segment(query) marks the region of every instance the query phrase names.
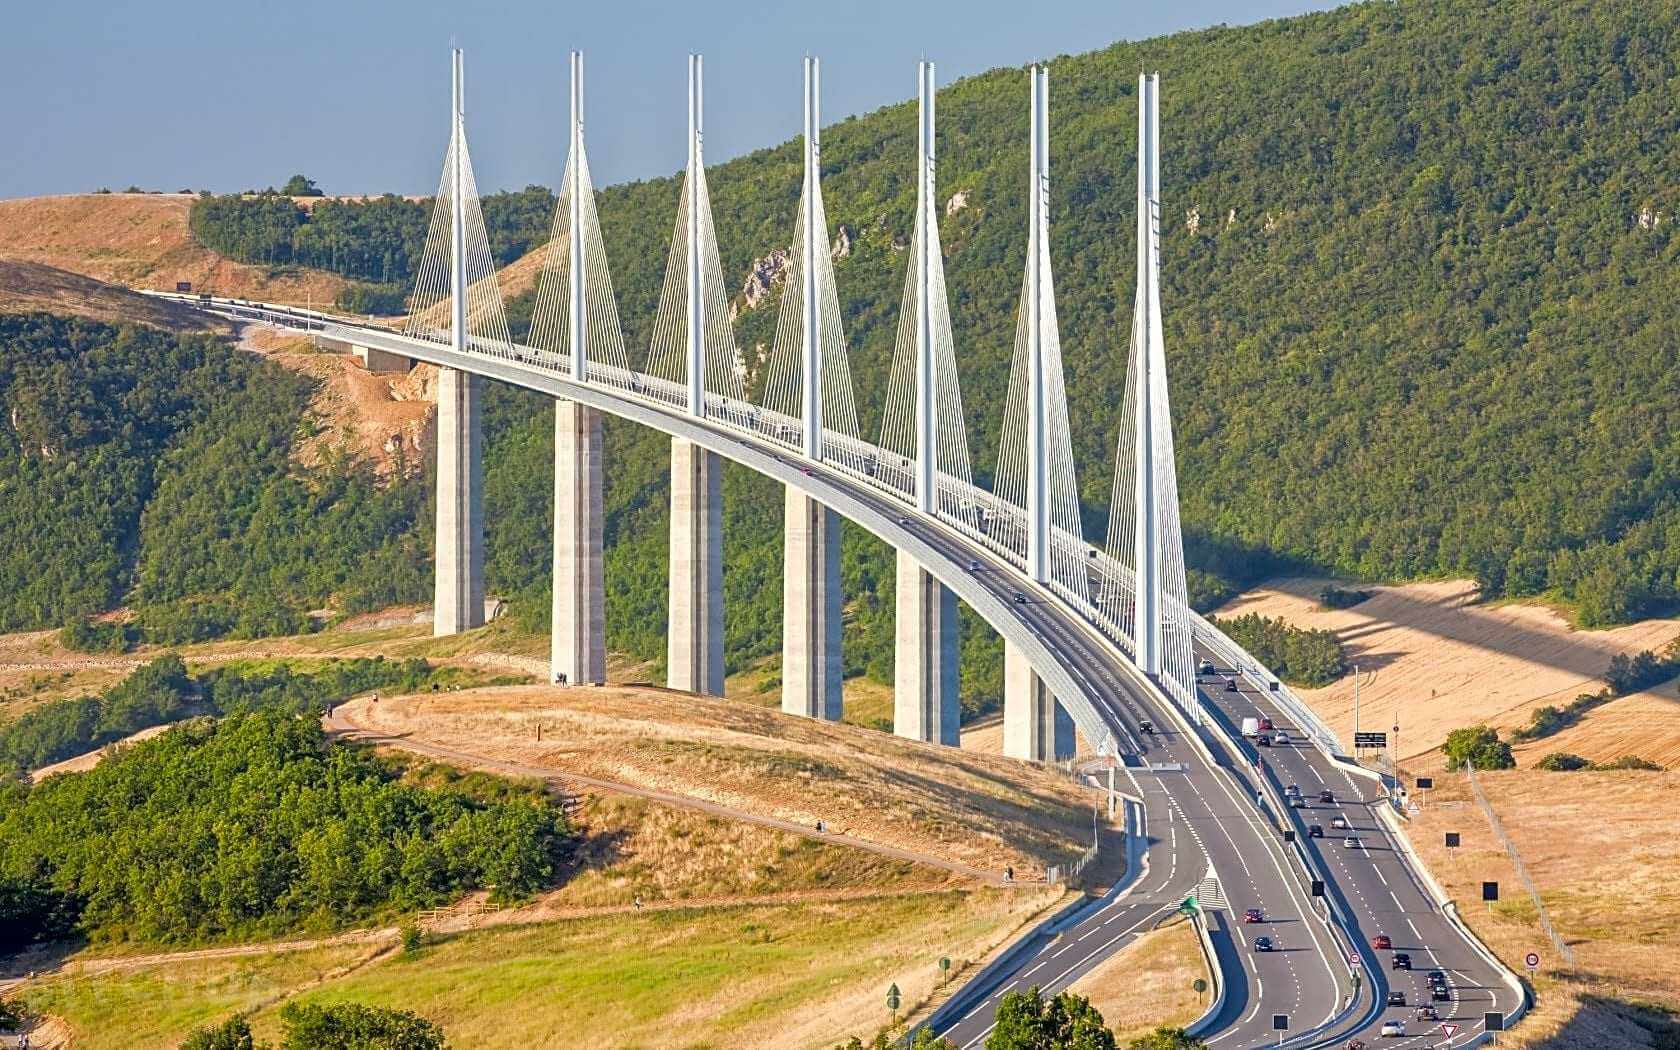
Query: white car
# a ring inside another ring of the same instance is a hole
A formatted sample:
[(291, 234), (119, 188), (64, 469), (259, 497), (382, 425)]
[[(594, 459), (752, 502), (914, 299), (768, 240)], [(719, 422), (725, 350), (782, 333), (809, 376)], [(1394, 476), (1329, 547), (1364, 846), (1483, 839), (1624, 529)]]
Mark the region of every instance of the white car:
[(1338, 816), (1332, 820), (1331, 824), (1333, 829), (1342, 830), (1346, 830), (1349, 826), (1346, 818)]
[(1291, 743), (1291, 738), (1287, 732), (1279, 729), (1274, 736), (1275, 743), (1280, 744), (1287, 744)]
[(1343, 841), (1344, 848), (1351, 849), (1355, 849), (1359, 847), (1360, 841), (1357, 837), (1351, 836), (1346, 836)]
[(1380, 1036), (1385, 1038), (1390, 1037), (1402, 1037), (1406, 1035), (1404, 1024), (1398, 1020), (1388, 1020), (1383, 1023), (1380, 1030)]

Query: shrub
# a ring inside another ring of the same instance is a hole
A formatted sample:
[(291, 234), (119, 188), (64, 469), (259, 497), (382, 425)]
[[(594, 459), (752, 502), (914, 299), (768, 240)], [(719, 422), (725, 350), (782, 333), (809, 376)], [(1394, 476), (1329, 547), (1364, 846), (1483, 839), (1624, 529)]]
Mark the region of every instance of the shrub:
[(1665, 767), (1636, 755), (1625, 755), (1608, 763), (1596, 764), (1593, 768), (1598, 770), (1611, 771), (1660, 771)]
[(60, 632), (59, 642), (69, 649), (90, 653), (124, 653), (132, 650), (140, 641), (139, 631), (130, 624), (116, 621), (96, 622), (86, 617), (78, 617), (65, 626)]
[(1357, 605), (1369, 599), (1373, 595), (1370, 591), (1342, 588), (1331, 584), (1321, 590), (1318, 597), (1321, 606), (1326, 609), (1346, 609)]
[(1459, 769), (1467, 765), (1478, 770), (1493, 770), (1514, 768), (1516, 764), (1509, 743), (1499, 740), (1497, 731), (1484, 725), (1453, 730), (1448, 736), (1443, 748), (1450, 769)]
[(219, 1025), (199, 1027), (180, 1044), (180, 1050), (253, 1050), (255, 1045), (251, 1029), (243, 1016), (236, 1015)]
[(1545, 756), (1537, 762), (1535, 768), (1547, 771), (1573, 771), (1591, 768), (1591, 764), (1586, 758), (1572, 753), (1556, 752)]
[(1638, 692), (1672, 678), (1680, 669), (1680, 665), (1667, 659), (1660, 659), (1651, 650), (1644, 650), (1630, 658), (1620, 653), (1613, 657), (1605, 673), (1605, 679), (1614, 695), (1620, 696)]
[(402, 950), (405, 955), (413, 955), (418, 953), (423, 945), (423, 937), (420, 928), (415, 923), (408, 923), (403, 926), (400, 933)]

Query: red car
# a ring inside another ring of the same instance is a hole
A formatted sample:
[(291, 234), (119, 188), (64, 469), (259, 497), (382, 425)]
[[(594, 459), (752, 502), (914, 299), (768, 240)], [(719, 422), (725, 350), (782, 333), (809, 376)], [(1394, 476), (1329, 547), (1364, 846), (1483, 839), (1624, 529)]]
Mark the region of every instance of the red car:
[(1272, 721), (1266, 717), (1259, 717), (1258, 728), (1262, 731), (1269, 731), (1274, 729)]
[(1388, 950), (1392, 949), (1392, 943), (1391, 938), (1387, 935), (1376, 935), (1372, 941), (1373, 948), (1379, 950)]
[(1244, 923), (1260, 923), (1264, 922), (1264, 918), (1262, 910), (1258, 908), (1250, 908), (1245, 911), (1244, 918)]

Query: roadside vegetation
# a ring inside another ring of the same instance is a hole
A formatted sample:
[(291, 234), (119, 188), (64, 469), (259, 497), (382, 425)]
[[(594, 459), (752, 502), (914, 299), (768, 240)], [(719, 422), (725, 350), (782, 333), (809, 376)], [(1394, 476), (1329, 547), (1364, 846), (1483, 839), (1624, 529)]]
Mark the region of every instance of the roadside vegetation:
[(1281, 679), (1292, 685), (1314, 687), (1328, 685), (1347, 672), (1347, 664), (1334, 631), (1298, 628), (1281, 619), (1249, 613), (1229, 619), (1214, 618), (1213, 622)]

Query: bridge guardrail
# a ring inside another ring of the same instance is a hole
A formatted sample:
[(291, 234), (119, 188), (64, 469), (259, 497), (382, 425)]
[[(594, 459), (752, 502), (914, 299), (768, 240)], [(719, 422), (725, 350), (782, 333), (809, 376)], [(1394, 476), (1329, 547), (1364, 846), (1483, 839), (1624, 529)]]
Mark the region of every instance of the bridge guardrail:
[(1202, 1015), (1185, 1027), (1185, 1032), (1195, 1039), (1208, 1031), (1222, 1010), (1228, 995), (1228, 987), (1218, 963), (1217, 953), (1211, 939), (1204, 913), (1198, 908), (1192, 920), (1214, 992), (1209, 1005)]

